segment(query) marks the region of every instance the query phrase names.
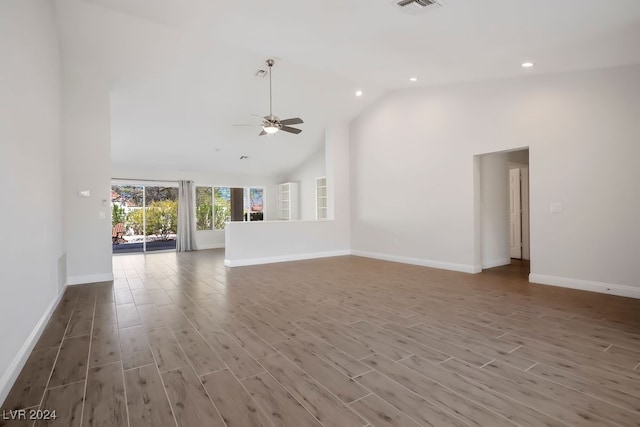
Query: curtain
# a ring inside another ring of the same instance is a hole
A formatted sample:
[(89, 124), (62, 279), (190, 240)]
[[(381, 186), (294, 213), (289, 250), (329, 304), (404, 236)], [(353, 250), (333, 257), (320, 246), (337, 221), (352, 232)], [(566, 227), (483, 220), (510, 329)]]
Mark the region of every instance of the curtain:
[(178, 206), (178, 224), (176, 248), (177, 252), (182, 252), (196, 250), (195, 237), (195, 211), (194, 190), (192, 181), (183, 181), (179, 181)]

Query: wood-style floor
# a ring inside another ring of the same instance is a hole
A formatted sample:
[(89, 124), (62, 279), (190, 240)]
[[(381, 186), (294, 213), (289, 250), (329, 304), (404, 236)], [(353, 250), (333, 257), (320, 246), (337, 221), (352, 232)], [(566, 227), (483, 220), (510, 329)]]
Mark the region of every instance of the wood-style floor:
[[(57, 419), (49, 423), (38, 421), (35, 425), (86, 426), (341, 426), (465, 426), (570, 425), (575, 426), (640, 425), (640, 301), (527, 283), (528, 265), (518, 264), (472, 275), (353, 257), (344, 257), (229, 269), (222, 266), (223, 251), (203, 251), (184, 254), (168, 253), (114, 257), (115, 282), (69, 287), (3, 407), (5, 419), (9, 409), (26, 408), (56, 411)], [(33, 425), (33, 421), (2, 421), (0, 425)]]

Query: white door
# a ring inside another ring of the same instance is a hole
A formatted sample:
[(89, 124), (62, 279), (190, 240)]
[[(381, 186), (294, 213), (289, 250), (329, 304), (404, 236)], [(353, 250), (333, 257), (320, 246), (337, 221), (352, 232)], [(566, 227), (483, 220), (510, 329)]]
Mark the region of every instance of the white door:
[(511, 258), (522, 259), (521, 232), (521, 198), (520, 175), (520, 169), (510, 169), (509, 173), (510, 203), (509, 201), (510, 211), (510, 254)]
[(530, 260), (530, 247), (529, 243), (530, 239), (529, 224), (529, 171), (528, 167), (521, 167), (521, 206), (522, 210), (521, 219), (522, 250), (522, 259), (526, 260)]

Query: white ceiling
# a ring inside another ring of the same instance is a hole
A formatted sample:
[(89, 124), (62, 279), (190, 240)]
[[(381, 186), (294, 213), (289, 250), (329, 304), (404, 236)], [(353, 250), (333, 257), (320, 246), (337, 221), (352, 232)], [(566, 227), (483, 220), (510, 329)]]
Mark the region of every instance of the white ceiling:
[[(65, 64), (110, 83), (112, 107), (112, 162), (122, 164), (139, 164), (197, 170), (275, 174), (293, 168), (318, 149), (323, 140), (323, 129), (333, 121), (351, 118), (386, 91), (421, 86), (640, 63), (640, 0), (443, 0), (444, 5), (416, 15), (407, 15), (388, 0), (328, 0), (316, 1), (282, 0), (56, 0)], [(257, 137), (260, 127), (235, 127), (231, 125), (258, 121), (250, 115), (268, 113), (268, 81), (253, 76), (269, 56), (278, 59), (274, 68), (274, 113), (282, 118), (301, 116), (306, 121), (299, 136), (281, 133), (271, 138)], [(527, 59), (536, 63), (533, 69), (524, 70), (519, 65)], [(366, 92), (361, 99), (353, 96), (357, 88)], [(239, 162), (239, 155), (250, 155), (249, 161)], [(408, 82), (410, 75), (419, 77), (417, 84)]]

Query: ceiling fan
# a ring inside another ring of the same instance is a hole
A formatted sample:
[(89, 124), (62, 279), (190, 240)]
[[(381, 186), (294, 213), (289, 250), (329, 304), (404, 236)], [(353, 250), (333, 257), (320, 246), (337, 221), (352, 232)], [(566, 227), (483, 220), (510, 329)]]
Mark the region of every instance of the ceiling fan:
[[(274, 59), (269, 59), (265, 62), (269, 68), (269, 100), (270, 108), (269, 115), (262, 117), (262, 125), (262, 130), (259, 134), (259, 136), (266, 135), (272, 135), (280, 131), (296, 134), (302, 133), (301, 129), (294, 128), (289, 126), (304, 123), (301, 118), (291, 118), (282, 120), (273, 114), (272, 109), (272, 68), (274, 64)], [(239, 127), (244, 125), (235, 125)]]

